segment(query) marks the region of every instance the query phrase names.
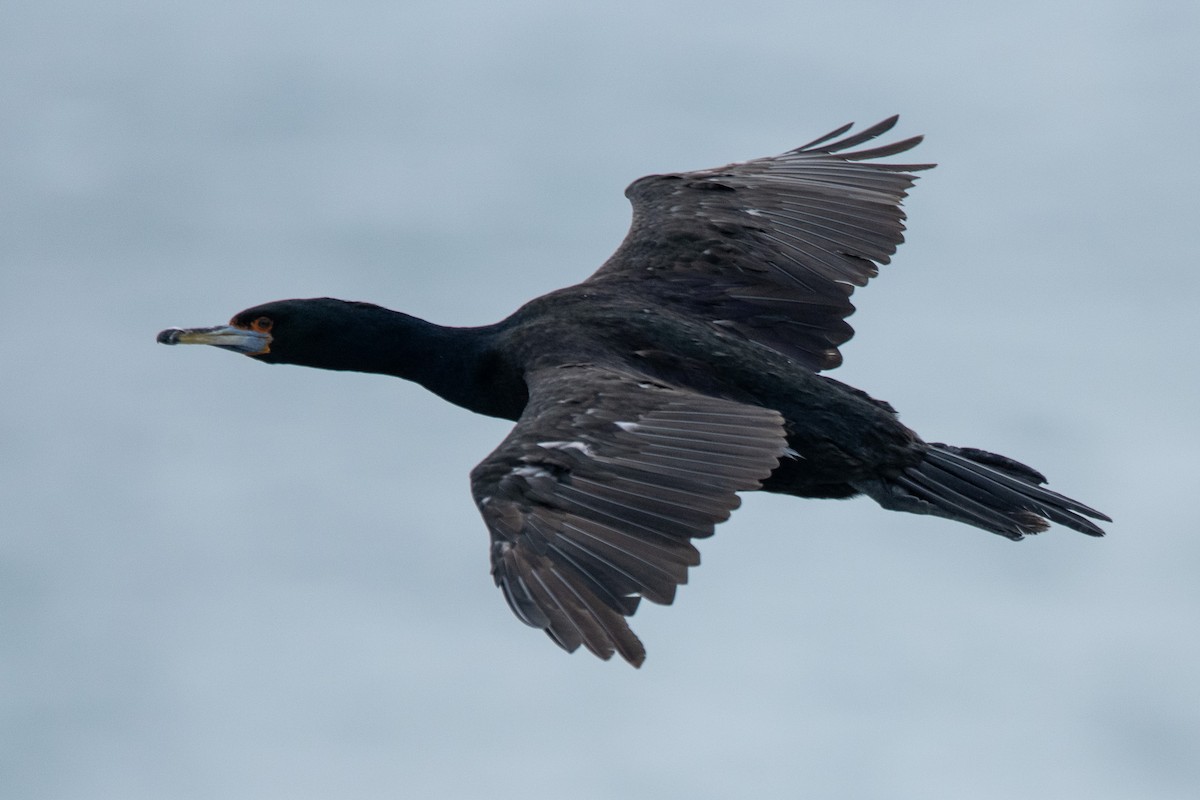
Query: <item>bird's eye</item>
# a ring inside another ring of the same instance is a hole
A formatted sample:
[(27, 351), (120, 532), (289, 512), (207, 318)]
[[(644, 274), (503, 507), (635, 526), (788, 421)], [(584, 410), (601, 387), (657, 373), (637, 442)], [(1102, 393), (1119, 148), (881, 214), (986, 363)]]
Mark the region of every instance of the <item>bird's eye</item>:
[(273, 325), (273, 321), (270, 317), (262, 316), (253, 321), (251, 326), (253, 330), (264, 333), (270, 332)]

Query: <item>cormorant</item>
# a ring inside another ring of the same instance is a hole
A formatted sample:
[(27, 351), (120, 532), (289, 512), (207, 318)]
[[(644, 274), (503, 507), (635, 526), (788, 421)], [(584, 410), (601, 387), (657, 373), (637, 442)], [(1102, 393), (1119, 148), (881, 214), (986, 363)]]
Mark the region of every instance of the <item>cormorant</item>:
[(226, 327), (165, 330), (157, 338), (164, 344), (211, 344), (263, 361), (391, 375), (414, 381), (464, 409), (517, 422), (509, 436), (471, 474), (472, 494), (490, 533), (492, 574), (516, 616), (571, 652), (581, 645), (605, 660), (615, 652), (636, 667), (646, 651), (627, 623), (642, 598), (668, 605), (700, 556), (691, 540), (706, 537), (740, 504), (737, 493), (759, 489), (804, 497), (845, 498), (864, 493), (887, 509), (947, 517), (1017, 540), (1057, 523), (1095, 537), (1104, 532), (1086, 517), (1109, 521), (1104, 514), (1048, 489), (1040, 472), (988, 451), (926, 442), (900, 422), (892, 406), (819, 373), (842, 363), (838, 347), (852, 337), (850, 293), (876, 275), (903, 240), (902, 200), (925, 164), (893, 164), (876, 161), (912, 149), (922, 137), (852, 151), (894, 127), (896, 116), (852, 135), (850, 124), (784, 154), (707, 170), (642, 177), (625, 190), (634, 207), (631, 229), (614, 255), (584, 282), (535, 298), (499, 324), (469, 328), (443, 327), (371, 304), (326, 298), (281, 300), (238, 312)]

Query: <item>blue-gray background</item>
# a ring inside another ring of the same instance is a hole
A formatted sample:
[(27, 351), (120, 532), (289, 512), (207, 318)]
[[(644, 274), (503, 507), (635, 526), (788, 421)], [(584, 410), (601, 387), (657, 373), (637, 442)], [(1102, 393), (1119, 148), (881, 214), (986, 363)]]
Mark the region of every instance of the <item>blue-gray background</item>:
[[(1195, 251), (1200, 7), (1192, 2), (607, 2), (593, 7), (545, 2), (9, 2), (0, 7), (0, 358), (0, 795), (6, 798), (729, 798), (1192, 798), (1200, 781), (1200, 515)], [(168, 349), (153, 342), (161, 327), (221, 323), (243, 307), (282, 297), (325, 295), (370, 300), (454, 325), (494, 322), (534, 295), (584, 278), (615, 248), (628, 223), (624, 184), (647, 172), (700, 168), (783, 151), (847, 121), (868, 122), (902, 112), (899, 135), (928, 134), (918, 158), (940, 162), (909, 199), (909, 243), (858, 300), (857, 335), (837, 376), (894, 403), (926, 438), (996, 449), (1046, 470), (1054, 486), (1116, 517), (1105, 541), (1058, 529), (1020, 545), (945, 521), (884, 512), (868, 501), (808, 502), (755, 495), (703, 548), (705, 561), (672, 608), (644, 607), (633, 622), (650, 650), (643, 670), (563, 652), (514, 620), (488, 576), (486, 535), (467, 492), (467, 471), (506, 435), (506, 423), (472, 416), (395, 379), (265, 366), (215, 349)]]

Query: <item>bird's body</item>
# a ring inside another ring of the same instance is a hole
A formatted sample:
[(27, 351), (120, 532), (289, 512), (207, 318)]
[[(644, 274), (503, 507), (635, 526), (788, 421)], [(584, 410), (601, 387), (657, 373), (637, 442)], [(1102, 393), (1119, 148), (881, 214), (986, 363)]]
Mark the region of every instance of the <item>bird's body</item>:
[(491, 532), (493, 573), (516, 615), (571, 651), (581, 644), (606, 659), (614, 652), (639, 665), (645, 652), (625, 621), (642, 597), (666, 604), (700, 558), (690, 540), (707, 536), (738, 504), (737, 492), (758, 489), (806, 497), (870, 496), (886, 508), (946, 516), (1017, 540), (1057, 522), (1093, 536), (1102, 533), (1088, 518), (1104, 515), (1040, 486), (1046, 479), (1027, 466), (985, 451), (927, 443), (900, 422), (891, 406), (818, 372), (841, 363), (837, 346), (849, 338), (850, 291), (866, 283), (903, 238), (899, 203), (921, 165), (898, 166), (863, 162), (912, 148), (916, 138), (868, 151), (838, 154), (889, 129), (895, 118), (840, 141), (820, 146), (847, 128), (782, 156), (706, 171), (642, 178), (627, 190), (635, 205), (634, 224), (621, 249), (589, 280), (534, 299), (497, 325), (451, 329), (370, 304), (328, 299), (277, 301), (245, 310), (222, 328), (163, 331), (159, 341), (213, 343), (266, 361), (386, 374), (412, 380), (465, 409), (517, 422), (511, 435), (472, 472), (472, 491)]
[[(813, 497), (851, 496), (850, 481), (870, 477), (880, 470), (899, 470), (919, 460), (919, 439), (899, 421), (890, 406), (836, 380), (814, 372), (770, 348), (669, 309), (647, 308), (620, 295), (581, 285), (554, 292), (528, 304), (493, 329), (494, 344), (480, 363), (481, 384), (497, 379), (496, 365), (515, 360), (508, 368), (523, 372), (584, 364), (649, 381), (776, 410), (783, 416), (788, 448), (804, 458), (786, 458), (763, 485), (765, 490)], [(471, 390), (470, 397), (496, 393)]]

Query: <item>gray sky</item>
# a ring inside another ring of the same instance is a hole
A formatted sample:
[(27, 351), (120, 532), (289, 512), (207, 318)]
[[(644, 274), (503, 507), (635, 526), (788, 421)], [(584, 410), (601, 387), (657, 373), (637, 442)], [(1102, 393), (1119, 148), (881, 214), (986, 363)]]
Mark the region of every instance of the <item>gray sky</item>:
[[(0, 341), (0, 784), (11, 798), (609, 798), (1186, 798), (1200, 785), (1200, 513), (1195, 502), (1198, 375), (1195, 250), (1200, 10), (1194, 2), (936, 3), (607, 3), (593, 7), (537, 3), (5, 3), (0, 13), (0, 303), (7, 333)], [(650, 651), (643, 670), (564, 653), (514, 619), (488, 576), (486, 533), (469, 497), (466, 473), (506, 435), (507, 424), (470, 415), (395, 379), (261, 365), (214, 349), (168, 349), (153, 342), (161, 327), (218, 323), (260, 301), (317, 294), (372, 301), (448, 324), (492, 323), (534, 295), (585, 278), (617, 245), (629, 221), (623, 186), (646, 172), (699, 168), (784, 151), (849, 120), (868, 123), (901, 112), (899, 135), (927, 134), (918, 158), (940, 162), (909, 199), (909, 243), (857, 301), (856, 331), (837, 377), (890, 401), (925, 438), (998, 450), (1046, 471), (1054, 487), (1113, 515), (1110, 537), (1099, 542), (1059, 528), (1020, 545), (942, 520), (884, 512), (869, 501), (823, 502), (754, 495), (702, 548), (705, 562), (671, 608), (644, 607), (632, 621)]]

